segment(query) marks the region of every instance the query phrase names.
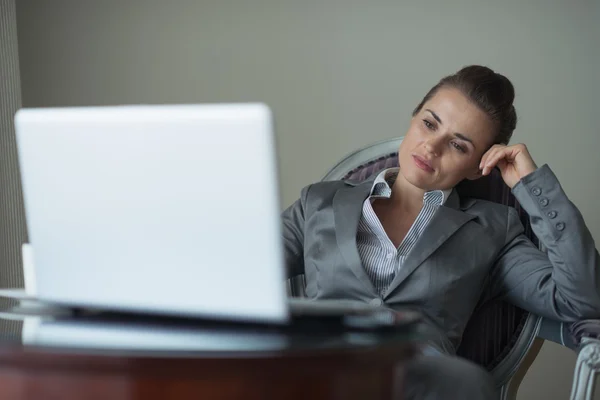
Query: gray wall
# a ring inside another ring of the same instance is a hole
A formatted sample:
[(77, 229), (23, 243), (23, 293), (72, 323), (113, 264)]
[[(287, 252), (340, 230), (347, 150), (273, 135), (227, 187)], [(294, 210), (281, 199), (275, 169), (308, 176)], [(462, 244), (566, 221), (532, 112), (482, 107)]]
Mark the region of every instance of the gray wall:
[(19, 69), (16, 10), (14, 0), (0, 0), (0, 264), (2, 268), (0, 272), (0, 287), (23, 287), (23, 276), (21, 266), (21, 244), (27, 240), (20, 181), (17, 165), (17, 157), (13, 118), (15, 112), (21, 105), (21, 92), (19, 78)]
[[(23, 97), (24, 106), (89, 105), (131, 103), (174, 103), (260, 100), (272, 105), (276, 118), (284, 206), (294, 201), (302, 186), (319, 179), (335, 161), (348, 152), (367, 143), (404, 134), (413, 107), (439, 78), (469, 63), (486, 64), (510, 77), (517, 89), (516, 107), (521, 118), (514, 140), (527, 143), (538, 164), (549, 163), (585, 217), (595, 238), (600, 238), (600, 213), (594, 211), (600, 196), (597, 155), (600, 144), (596, 111), (598, 105), (600, 57), (597, 44), (600, 38), (600, 8), (595, 0), (531, 1), (383, 1), (243, 1), (57, 0), (51, 1), (19, 0), (17, 9)], [(547, 344), (521, 388), (521, 399), (544, 399), (567, 398), (575, 355)]]

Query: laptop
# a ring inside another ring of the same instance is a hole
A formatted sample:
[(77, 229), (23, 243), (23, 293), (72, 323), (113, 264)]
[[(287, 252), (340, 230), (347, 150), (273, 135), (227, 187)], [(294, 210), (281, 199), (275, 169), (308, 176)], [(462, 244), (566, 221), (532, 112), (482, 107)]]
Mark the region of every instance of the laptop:
[(26, 217), (35, 275), (37, 301), (70, 307), (278, 324), (289, 323), (293, 308), (301, 315), (323, 315), (371, 312), (372, 306), (353, 302), (288, 300), (284, 283), (286, 278), (281, 235), (279, 190), (272, 113), (265, 104), (207, 104), (203, 105), (165, 105), (22, 109), (16, 114), (15, 121)]

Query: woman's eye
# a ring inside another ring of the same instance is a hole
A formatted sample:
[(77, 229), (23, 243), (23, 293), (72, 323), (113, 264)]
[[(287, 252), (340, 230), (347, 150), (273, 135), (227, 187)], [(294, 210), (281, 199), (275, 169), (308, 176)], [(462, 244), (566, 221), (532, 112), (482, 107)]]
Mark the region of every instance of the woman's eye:
[(429, 121), (427, 120), (423, 120), (424, 124), (428, 129), (433, 130), (434, 130), (435, 126)]
[(452, 146), (459, 151), (463, 153), (465, 153), (465, 149), (457, 143), (455, 142), (451, 142)]

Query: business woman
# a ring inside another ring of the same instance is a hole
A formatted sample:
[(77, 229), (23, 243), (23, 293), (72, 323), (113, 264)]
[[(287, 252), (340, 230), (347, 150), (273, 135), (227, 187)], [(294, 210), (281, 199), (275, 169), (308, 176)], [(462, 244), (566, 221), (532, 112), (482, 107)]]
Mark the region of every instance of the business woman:
[[(399, 168), (386, 170), (363, 183), (348, 181), (320, 182), (304, 188), (299, 199), (283, 213), (286, 260), (289, 276), (305, 273), (307, 296), (317, 299), (352, 299), (394, 308), (409, 307), (419, 310), (426, 318), (419, 328), (427, 344), (419, 357), (407, 367), (404, 396), (408, 399), (488, 399), (494, 394), (492, 378), (481, 368), (454, 355), (464, 329), (477, 303), (484, 299), (501, 298), (536, 314), (563, 321), (600, 317), (600, 261), (593, 239), (576, 207), (570, 202), (548, 165), (537, 168), (524, 144), (507, 145), (518, 121), (513, 104), (515, 88), (507, 78), (483, 66), (469, 66), (443, 79), (431, 89), (416, 108), (399, 150)], [(495, 167), (499, 168), (503, 179), (530, 217), (534, 232), (547, 249), (547, 253), (540, 252), (523, 234), (523, 228), (514, 209), (490, 202), (459, 197), (453, 187), (464, 179), (475, 179), (488, 174)]]

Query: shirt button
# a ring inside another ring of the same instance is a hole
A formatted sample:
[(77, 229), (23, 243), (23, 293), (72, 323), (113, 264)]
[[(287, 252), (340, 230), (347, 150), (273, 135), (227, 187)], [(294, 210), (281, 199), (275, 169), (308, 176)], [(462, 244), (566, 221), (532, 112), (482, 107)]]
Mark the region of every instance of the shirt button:
[(381, 306), (383, 303), (382, 299), (378, 298), (375, 298), (370, 301), (370, 305), (377, 306)]
[(391, 253), (388, 253), (386, 256), (387, 259), (391, 259), (395, 257), (395, 254)]
[(539, 204), (544, 207), (548, 205), (549, 204), (549, 200), (547, 198), (543, 197), (539, 199)]
[(560, 231), (563, 231), (565, 228), (565, 224), (562, 222), (560, 222), (556, 224), (556, 229)]
[(537, 196), (541, 195), (542, 191), (539, 187), (535, 187), (532, 189), (532, 193), (536, 196)]
[(556, 218), (557, 214), (557, 212), (553, 210), (547, 213), (547, 216), (552, 219)]

